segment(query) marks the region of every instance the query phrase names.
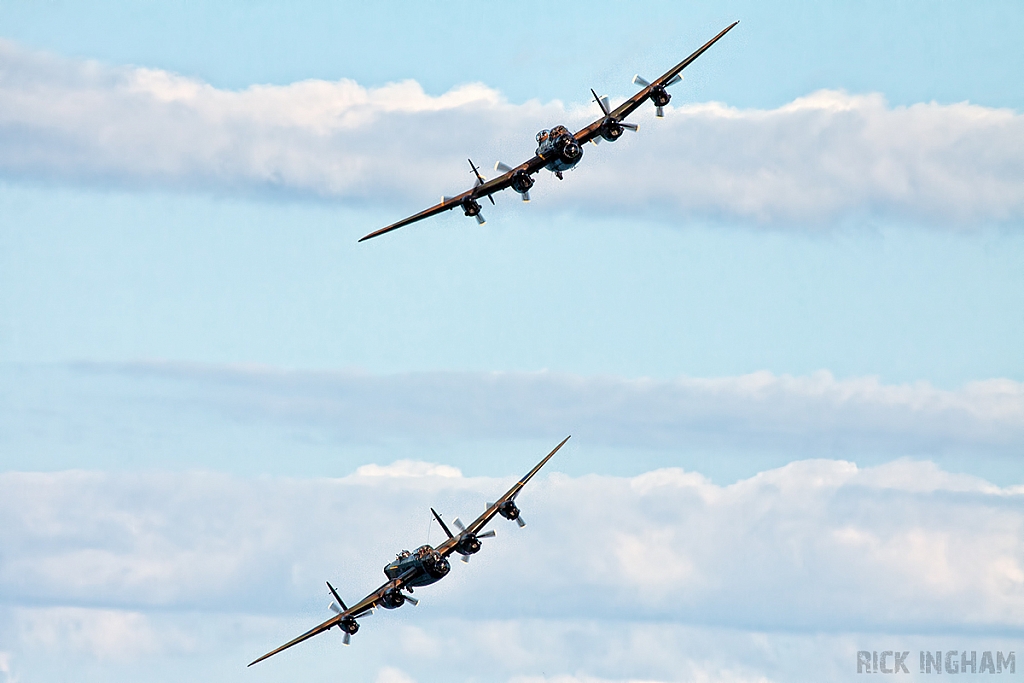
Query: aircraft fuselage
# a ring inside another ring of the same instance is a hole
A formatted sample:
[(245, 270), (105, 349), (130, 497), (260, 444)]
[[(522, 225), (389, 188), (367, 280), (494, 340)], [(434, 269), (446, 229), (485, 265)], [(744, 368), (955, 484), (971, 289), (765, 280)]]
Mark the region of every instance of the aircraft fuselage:
[(545, 168), (553, 172), (560, 173), (576, 166), (583, 156), (582, 147), (570, 131), (565, 126), (557, 126), (549, 130), (542, 130), (537, 135), (538, 148), (535, 153), (546, 162)]
[(417, 570), (412, 577), (403, 582), (406, 586), (417, 587), (433, 584), (448, 574), (450, 570), (450, 565), (447, 559), (443, 557), (431, 545), (423, 545), (414, 552), (404, 551), (398, 554), (395, 560), (384, 567), (384, 573), (388, 578), (393, 580), (407, 573), (411, 569)]

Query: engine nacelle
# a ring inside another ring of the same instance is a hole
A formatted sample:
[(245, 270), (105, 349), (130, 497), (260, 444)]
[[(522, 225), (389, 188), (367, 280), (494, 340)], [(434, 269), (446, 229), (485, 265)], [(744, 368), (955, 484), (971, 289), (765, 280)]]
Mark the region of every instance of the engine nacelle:
[(513, 190), (520, 194), (524, 194), (532, 188), (535, 182), (533, 178), (524, 170), (520, 169), (513, 174), (510, 180), (510, 185)]
[(623, 133), (623, 128), (617, 120), (609, 117), (603, 122), (599, 132), (600, 132), (601, 137), (610, 142), (616, 141)]
[(468, 217), (472, 217), (480, 214), (481, 208), (480, 204), (471, 197), (467, 197), (461, 204), (465, 214)]
[(665, 87), (661, 85), (653, 86), (650, 92), (652, 102), (658, 107), (664, 107), (669, 103), (671, 96), (667, 91)]
[(406, 599), (405, 595), (399, 589), (391, 588), (382, 595), (380, 603), (385, 609), (395, 609), (402, 606), (405, 603)]
[(475, 534), (463, 534), (455, 547), (456, 552), (464, 556), (475, 554), (481, 549), (481, 543)]
[(520, 514), (520, 510), (512, 500), (508, 500), (500, 505), (498, 508), (498, 513), (507, 520), (513, 521), (519, 518)]
[(354, 635), (359, 630), (359, 626), (355, 619), (349, 617), (339, 622), (339, 628), (349, 635)]

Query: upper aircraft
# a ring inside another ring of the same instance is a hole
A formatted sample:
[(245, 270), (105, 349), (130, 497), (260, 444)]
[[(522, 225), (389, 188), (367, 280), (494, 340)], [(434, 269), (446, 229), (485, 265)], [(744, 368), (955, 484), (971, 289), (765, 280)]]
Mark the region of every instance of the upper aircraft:
[(464, 562), (481, 549), (480, 539), (495, 536), (494, 530), (483, 531), (484, 527), (497, 515), (516, 522), (520, 528), (525, 526), (515, 499), (526, 484), (568, 440), (568, 436), (494, 503), (488, 503), (486, 511), (468, 525), (463, 525), (457, 518), (452, 522), (459, 534), (454, 535), (435, 510), (431, 511), (448, 538), (438, 546), (423, 545), (414, 552), (403, 551), (383, 569), (388, 581), (352, 607), (347, 607), (333, 586), (328, 581), (327, 585), (335, 601), (329, 604), (334, 616), (289, 642), (251, 662), (251, 666), (316, 635), (337, 627), (343, 632), (343, 643), (349, 645), (350, 637), (359, 630), (358, 619), (372, 614), (376, 608), (395, 609), (407, 602), (416, 605), (419, 601), (403, 592), (413, 593), (414, 588), (436, 583), (450, 572), (450, 564), (447, 558), (453, 553), (461, 555)]
[(546, 168), (553, 172), (561, 181), (563, 172), (574, 168), (583, 157), (583, 144), (591, 141), (597, 144), (600, 138), (614, 143), (626, 130), (637, 131), (638, 125), (623, 120), (649, 99), (655, 104), (657, 117), (663, 117), (663, 109), (672, 99), (666, 88), (682, 80), (680, 73), (729, 31), (740, 22), (734, 22), (681, 62), (653, 82), (649, 82), (637, 75), (632, 81), (643, 88), (613, 110), (609, 109), (608, 99), (591, 91), (602, 111), (602, 117), (574, 134), (562, 125), (539, 132), (536, 137), (538, 146), (534, 157), (514, 168), (498, 162), (494, 168), (503, 174), (487, 181), (471, 160), (470, 165), (476, 178), (474, 187), (454, 197), (444, 197), (439, 204), (362, 237), (361, 242), (440, 213), (459, 207), (463, 209), (466, 216), (475, 217), (478, 223), (484, 223), (479, 199), (486, 197), (494, 204), (492, 194), (510, 188), (519, 193), (524, 201), (529, 201), (529, 191), (536, 181), (531, 176)]

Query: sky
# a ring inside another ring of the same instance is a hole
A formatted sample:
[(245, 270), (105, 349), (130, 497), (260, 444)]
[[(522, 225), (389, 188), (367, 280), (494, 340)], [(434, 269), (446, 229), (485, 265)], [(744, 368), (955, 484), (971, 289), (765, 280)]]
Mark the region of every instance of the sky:
[[(1017, 2), (758, 2), (518, 3), (515, 10), (476, 3), (0, 2), (0, 682), (355, 679), (389, 683), (446, 679), (527, 683), (855, 680), (857, 651), (908, 650), (915, 675), (918, 650), (1017, 651), (1024, 623), (1024, 269), (1024, 11)], [(428, 508), (470, 517), (569, 433), (573, 438), (522, 496), (526, 529), (503, 522), (482, 552), (408, 606), (368, 618), (348, 649), (329, 633), (249, 670), (243, 665), (329, 616), (325, 578), (354, 599), (377, 586), (389, 554), (440, 538)], [(736, 19), (741, 23), (686, 71), (662, 120), (648, 103), (630, 118), (641, 127), (613, 144), (586, 145), (581, 164), (561, 181), (543, 171), (526, 205), (509, 192), (484, 205), (484, 226), (453, 211), (360, 245), (357, 238), (470, 186), (469, 157), (485, 171), (532, 156), (535, 131), (560, 123), (581, 128), (599, 115), (589, 88), (620, 101), (633, 93), (633, 74), (654, 78)]]

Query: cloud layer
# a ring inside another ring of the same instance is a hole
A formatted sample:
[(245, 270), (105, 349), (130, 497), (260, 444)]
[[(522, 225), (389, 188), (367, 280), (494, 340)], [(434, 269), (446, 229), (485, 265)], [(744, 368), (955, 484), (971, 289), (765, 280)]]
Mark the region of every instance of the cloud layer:
[[(221, 90), (197, 80), (154, 69), (110, 66), (51, 57), (0, 41), (0, 174), (8, 178), (31, 178), (104, 185), (197, 188), (248, 193), (270, 191), (348, 201), (399, 200), (411, 207), (467, 187), (466, 155), (487, 167), (497, 158), (515, 163), (533, 154), (532, 132), (559, 123), (580, 127), (596, 116), (591, 105), (534, 102), (510, 104), (496, 91), (480, 84), (460, 86), (440, 96), (429, 96), (413, 81), (367, 89), (352, 81), (306, 81), (284, 86), (255, 85), (241, 91)], [(540, 206), (586, 211), (646, 211), (676, 219), (713, 217), (781, 224), (821, 225), (857, 215), (874, 214), (953, 226), (1019, 220), (1024, 212), (1024, 117), (1014, 112), (965, 103), (890, 107), (880, 95), (820, 91), (773, 110), (737, 109), (716, 103), (672, 107), (663, 121), (654, 120), (648, 106), (635, 116), (642, 130), (613, 145), (589, 147), (581, 167), (561, 185), (545, 178), (534, 193)], [(685, 83), (677, 87), (679, 101), (686, 97)]]
[[(468, 651), (493, 661), (493, 680), (545, 672), (609, 678), (699, 679), (701, 659), (692, 642), (704, 642), (708, 680), (750, 680), (768, 671), (767, 641), (752, 634), (893, 633), (908, 641), (916, 633), (999, 640), (1024, 630), (1024, 488), (1000, 488), (977, 478), (949, 474), (928, 463), (898, 462), (866, 469), (835, 460), (800, 461), (724, 487), (681, 469), (656, 470), (633, 478), (561, 475), (554, 472), (540, 477), (519, 499), (529, 526), (521, 530), (501, 519), (482, 552), (439, 584), (416, 591), (422, 604), (368, 618), (356, 641), (368, 662), (429, 670), (450, 665), (448, 652), (469, 666)], [(353, 599), (382, 582), (380, 568), (394, 551), (441, 538), (427, 507), (468, 519), (513, 479), (466, 478), (449, 468), (410, 463), (370, 468), (339, 480), (247, 479), (211, 474), (6, 473), (0, 476), (0, 631), (15, 653), (67, 649), (97, 661), (133, 661), (160, 655), (208, 655), (214, 641), (264, 650), (326, 615), (325, 578)], [(211, 625), (211, 636), (192, 633), (166, 615), (193, 613)], [(317, 659), (332, 641), (322, 640), (290, 660)], [(517, 475), (532, 464), (538, 452), (509, 467)], [(841, 655), (856, 645), (831, 646)]]
[(808, 376), (778, 375), (765, 371), (734, 377), (663, 380), (579, 376), (560, 373), (416, 373), (387, 376), (337, 372), (287, 372), (264, 368), (158, 365), (119, 366), (119, 371), (141, 378), (158, 376), (190, 388), (197, 400), (237, 416), (330, 426), (350, 439), (362, 440), (383, 434), (449, 438), (546, 438), (569, 431), (582, 433), (592, 442), (616, 446), (678, 447), (695, 442), (733, 447), (830, 448), (868, 448), (928, 453), (953, 447), (1003, 451), (1018, 449), (1024, 442), (1024, 384), (1006, 378), (972, 382), (956, 390), (939, 389), (927, 383), (885, 384), (875, 377), (838, 379), (825, 370)]

